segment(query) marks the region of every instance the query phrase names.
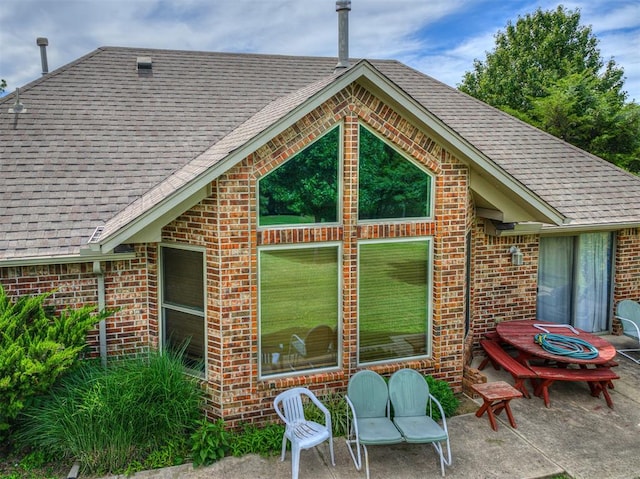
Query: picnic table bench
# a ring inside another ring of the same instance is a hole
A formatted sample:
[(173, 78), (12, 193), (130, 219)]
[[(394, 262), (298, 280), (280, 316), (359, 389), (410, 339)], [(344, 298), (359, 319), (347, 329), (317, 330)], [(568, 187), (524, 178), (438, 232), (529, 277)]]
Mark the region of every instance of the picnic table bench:
[(614, 379), (619, 379), (619, 376), (608, 367), (586, 368), (580, 368), (578, 369), (570, 368), (539, 366), (530, 366), (530, 368), (537, 376), (539, 380), (535, 392), (536, 396), (542, 396), (547, 408), (550, 403), (548, 389), (555, 381), (586, 381), (591, 391), (591, 396), (598, 397), (602, 393), (609, 408), (613, 408), (613, 402), (608, 391), (610, 381)]
[[(521, 392), (527, 398), (531, 398), (524, 382), (528, 379), (533, 379), (537, 378), (537, 374), (526, 365), (519, 362), (505, 350), (501, 346), (498, 341), (485, 339), (479, 341), (481, 346), (485, 351), (488, 359), (496, 370), (501, 367), (511, 374), (514, 380), (514, 387)], [(478, 368), (482, 370), (486, 364), (486, 359)]]
[(612, 387), (612, 379), (620, 379), (618, 375), (611, 370), (607, 363), (601, 364), (594, 368), (587, 368), (585, 364), (579, 369), (564, 367), (539, 366), (523, 364), (502, 348), (498, 341), (484, 339), (479, 342), (485, 351), (489, 360), (497, 370), (501, 367), (510, 373), (514, 380), (514, 387), (522, 392), (525, 397), (530, 398), (525, 385), (525, 380), (530, 379), (534, 387), (534, 395), (543, 398), (546, 407), (550, 407), (549, 388), (555, 381), (587, 381), (592, 396), (597, 397), (602, 393), (608, 406), (613, 409), (613, 402), (607, 389)]

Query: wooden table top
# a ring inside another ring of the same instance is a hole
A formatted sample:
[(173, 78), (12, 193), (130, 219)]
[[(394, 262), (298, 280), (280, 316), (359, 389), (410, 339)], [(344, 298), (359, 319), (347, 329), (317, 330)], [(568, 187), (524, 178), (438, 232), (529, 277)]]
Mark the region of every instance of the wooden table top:
[[(603, 338), (576, 328), (558, 327), (557, 323), (551, 323), (539, 321), (522, 320), (506, 321), (497, 324), (496, 330), (502, 340), (511, 345), (523, 353), (525, 357), (532, 356), (559, 362), (577, 364), (603, 364), (613, 359), (616, 354), (615, 347)], [(559, 335), (579, 338), (593, 345), (598, 351), (598, 356), (592, 359), (578, 359), (554, 354), (547, 351), (533, 340), (536, 335), (544, 332), (533, 325), (543, 327), (550, 326), (546, 328), (550, 333)]]

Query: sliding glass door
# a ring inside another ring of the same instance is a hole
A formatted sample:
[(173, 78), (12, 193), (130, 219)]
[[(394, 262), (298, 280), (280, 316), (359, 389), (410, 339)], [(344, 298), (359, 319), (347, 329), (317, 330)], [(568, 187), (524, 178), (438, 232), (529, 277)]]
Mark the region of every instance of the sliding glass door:
[(538, 278), (537, 320), (571, 324), (586, 331), (595, 332), (607, 330), (611, 298), (611, 281), (613, 238), (611, 233), (587, 233), (575, 236), (549, 237), (542, 237), (540, 243), (540, 252)]

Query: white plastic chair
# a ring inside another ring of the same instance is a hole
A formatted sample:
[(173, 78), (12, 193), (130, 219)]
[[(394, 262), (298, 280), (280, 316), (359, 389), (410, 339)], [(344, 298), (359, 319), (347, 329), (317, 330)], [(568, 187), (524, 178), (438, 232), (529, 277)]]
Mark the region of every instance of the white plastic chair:
[[(620, 319), (623, 330), (623, 334), (635, 339), (640, 347), (640, 303), (632, 300), (622, 300), (617, 304), (616, 318)], [(640, 352), (640, 348), (633, 348), (631, 349), (618, 349), (617, 352), (638, 364), (640, 364), (640, 359), (632, 356), (626, 353), (633, 352)]]
[[(333, 446), (331, 418), (329, 411), (308, 388), (296, 387), (280, 393), (274, 400), (274, 409), (286, 425), (282, 443), (281, 462), (285, 459), (287, 439), (291, 442), (292, 456), (292, 478), (297, 479), (299, 472), (300, 451), (312, 448), (327, 440), (329, 441), (329, 445), (332, 465), (335, 465)], [(313, 404), (323, 412), (325, 420), (324, 425), (306, 419), (304, 414), (302, 396), (309, 398)]]

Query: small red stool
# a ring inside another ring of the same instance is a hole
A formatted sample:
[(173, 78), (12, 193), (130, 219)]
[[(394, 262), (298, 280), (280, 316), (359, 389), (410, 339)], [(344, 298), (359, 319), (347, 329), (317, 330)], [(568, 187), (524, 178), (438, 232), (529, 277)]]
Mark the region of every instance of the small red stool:
[(509, 403), (511, 399), (523, 397), (523, 393), (503, 381), (496, 381), (496, 382), (473, 384), (471, 388), (483, 398), (483, 404), (476, 413), (476, 417), (481, 417), (486, 411), (493, 431), (497, 431), (498, 427), (496, 422), (495, 415), (499, 415), (502, 410), (505, 410), (512, 428), (517, 428)]

